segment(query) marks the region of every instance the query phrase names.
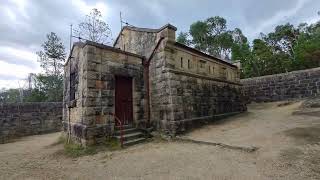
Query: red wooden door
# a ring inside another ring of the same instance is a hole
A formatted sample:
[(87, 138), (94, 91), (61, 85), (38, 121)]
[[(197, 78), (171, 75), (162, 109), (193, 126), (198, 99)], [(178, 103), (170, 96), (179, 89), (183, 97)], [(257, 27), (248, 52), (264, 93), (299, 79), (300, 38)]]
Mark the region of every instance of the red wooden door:
[[(115, 85), (115, 113), (117, 117), (121, 120), (123, 125), (132, 124), (133, 122), (133, 111), (132, 92), (132, 78), (128, 77), (116, 76)], [(117, 122), (116, 125), (120, 125)]]

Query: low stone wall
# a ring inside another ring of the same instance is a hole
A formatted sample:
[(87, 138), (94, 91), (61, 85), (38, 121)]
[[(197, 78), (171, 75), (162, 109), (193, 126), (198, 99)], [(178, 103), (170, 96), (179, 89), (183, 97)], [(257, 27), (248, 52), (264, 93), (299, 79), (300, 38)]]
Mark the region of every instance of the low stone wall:
[(303, 98), (308, 97), (312, 97), (320, 95), (320, 68), (315, 68), (313, 69), (303, 70), (273, 75), (244, 79), (240, 80), (243, 84), (244, 92), (247, 97), (249, 102), (266, 102), (286, 100)]
[(5, 143), (12, 139), (29, 135), (41, 134), (51, 132), (60, 131), (62, 124), (62, 103), (58, 102), (48, 102), (44, 103), (20, 103), (8, 104), (0, 105), (0, 143)]

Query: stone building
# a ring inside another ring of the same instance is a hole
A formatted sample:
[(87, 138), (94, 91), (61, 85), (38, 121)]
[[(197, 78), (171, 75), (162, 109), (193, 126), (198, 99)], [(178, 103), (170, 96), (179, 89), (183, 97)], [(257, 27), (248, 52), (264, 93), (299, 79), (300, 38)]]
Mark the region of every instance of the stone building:
[(84, 144), (93, 144), (103, 140), (106, 136), (115, 134), (120, 123), (114, 118), (112, 114), (119, 118), (122, 125), (140, 129), (152, 128), (165, 134), (173, 136), (186, 130), (194, 125), (214, 119), (222, 115), (231, 114), (246, 111), (246, 105), (242, 97), (242, 87), (239, 76), (239, 69), (233, 64), (201, 52), (193, 48), (186, 46), (175, 41), (176, 27), (169, 24), (157, 29), (153, 29), (130, 27), (124, 27), (115, 42), (113, 47), (88, 41), (84, 43), (75, 43), (65, 67), (64, 100), (64, 107), (63, 116), (66, 132), (71, 132), (72, 138)]

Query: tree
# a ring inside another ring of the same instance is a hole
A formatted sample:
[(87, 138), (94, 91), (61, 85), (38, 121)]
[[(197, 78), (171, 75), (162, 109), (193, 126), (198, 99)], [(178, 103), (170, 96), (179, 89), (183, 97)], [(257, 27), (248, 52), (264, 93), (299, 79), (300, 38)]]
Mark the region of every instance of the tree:
[(47, 34), (47, 39), (42, 45), (43, 51), (38, 51), (37, 54), (39, 57), (38, 61), (40, 62), (40, 66), (45, 70), (46, 74), (55, 75), (59, 75), (62, 73), (63, 69), (63, 64), (66, 56), (65, 49), (65, 48), (59, 37), (53, 32), (49, 33), (51, 34)]
[(110, 36), (111, 32), (111, 31), (108, 24), (102, 20), (102, 15), (100, 11), (98, 9), (94, 8), (90, 13), (90, 14), (85, 17), (84, 21), (79, 24), (79, 35), (83, 36), (86, 39), (93, 41), (93, 42), (102, 43), (106, 42), (107, 38)]
[(7, 89), (6, 91), (4, 88), (0, 94), (0, 103), (15, 103), (20, 102), (21, 99), (20, 94), (20, 90), (18, 89)]
[(319, 42), (320, 36), (320, 23), (317, 23), (317, 24), (309, 26), (309, 30), (304, 33), (301, 34), (297, 40), (297, 44), (294, 48), (295, 56), (297, 57), (297, 61), (293, 66), (294, 69), (300, 69), (311, 68), (320, 66), (320, 40)]
[(39, 75), (35, 75), (35, 80), (33, 85), (34, 87), (31, 91), (30, 95), (25, 98), (25, 101), (30, 102), (58, 102), (62, 101), (63, 97), (63, 78), (60, 74), (59, 76), (53, 75), (37, 74)]
[(299, 30), (297, 29), (292, 25), (288, 23), (284, 25), (280, 25), (276, 26), (275, 31), (270, 33), (266, 36), (264, 40), (271, 46), (272, 46), (275, 53), (282, 53), (287, 54), (290, 59), (290, 60), (294, 61), (296, 60), (294, 55), (295, 55), (293, 46), (294, 47), (297, 40), (297, 38), (299, 35)]
[(43, 50), (38, 52), (37, 52), (41, 66), (45, 70), (45, 74), (38, 74), (34, 76), (34, 83), (33, 85), (34, 89), (32, 89), (30, 95), (26, 97), (26, 101), (36, 102), (43, 101), (62, 101), (63, 93), (63, 78), (62, 74), (63, 70), (63, 64), (66, 56), (65, 49), (61, 40), (55, 33), (51, 32), (51, 33), (47, 35), (47, 40), (42, 44)]
[(189, 39), (188, 40), (188, 36), (189, 36), (187, 32), (181, 32), (178, 34), (177, 41), (178, 42), (182, 44), (189, 46), (191, 43)]
[(208, 31), (208, 27), (206, 23), (201, 21), (198, 21), (190, 25), (189, 35), (190, 34), (192, 38), (191, 44), (197, 49), (204, 52), (208, 53), (209, 42)]
[(192, 24), (191, 24), (190, 28), (189, 33), (191, 37), (190, 45), (194, 46), (197, 49), (204, 52), (217, 57), (221, 57), (225, 59), (230, 59), (231, 54), (234, 43), (239, 43), (243, 41), (247, 41), (245, 36), (244, 36), (239, 28), (237, 28), (234, 30), (227, 30), (227, 22), (224, 18), (217, 16), (208, 18), (204, 21), (198, 21)]
[(258, 76), (281, 73), (302, 69), (320, 67), (320, 21), (316, 23), (309, 25), (305, 23), (301, 23), (297, 26), (288, 23), (276, 26), (274, 30), (267, 34), (261, 33), (259, 38), (253, 40), (251, 44), (239, 28), (235, 28), (234, 30), (229, 30), (227, 27), (227, 22), (224, 18), (217, 16), (201, 21), (197, 21), (191, 24), (189, 34), (185, 33), (180, 33), (177, 39), (177, 41), (189, 45), (201, 51), (211, 55), (227, 59), (231, 56), (231, 60), (240, 60), (242, 69), (241, 77), (251, 77)]

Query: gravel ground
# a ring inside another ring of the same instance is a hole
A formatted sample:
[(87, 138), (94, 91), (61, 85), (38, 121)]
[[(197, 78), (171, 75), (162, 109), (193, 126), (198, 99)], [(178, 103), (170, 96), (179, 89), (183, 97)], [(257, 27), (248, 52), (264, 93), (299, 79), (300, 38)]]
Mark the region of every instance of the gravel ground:
[(12, 143), (0, 145), (0, 179), (111, 179), (202, 179), (320, 179), (320, 117), (305, 115), (291, 115), (301, 104), (300, 102), (278, 107), (278, 103), (253, 104), (249, 108), (249, 112), (229, 118), (193, 131), (184, 136), (196, 140), (223, 143), (236, 146), (255, 146), (260, 148), (256, 151), (251, 153), (214, 146), (191, 143), (156, 141), (137, 145), (123, 150), (110, 152), (106, 151), (94, 155), (81, 157), (73, 159), (66, 157), (61, 153), (63, 145), (54, 145), (60, 133), (26, 137)]

